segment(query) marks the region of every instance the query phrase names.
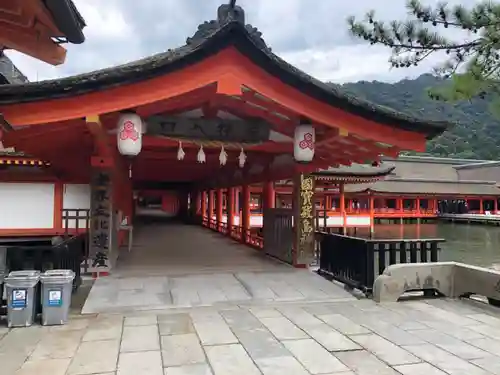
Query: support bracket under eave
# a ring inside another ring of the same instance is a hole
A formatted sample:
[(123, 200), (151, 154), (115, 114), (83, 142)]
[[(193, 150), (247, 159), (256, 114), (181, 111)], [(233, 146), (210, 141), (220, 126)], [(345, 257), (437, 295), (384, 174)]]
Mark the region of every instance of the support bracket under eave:
[(87, 128), (93, 137), (96, 155), (100, 157), (100, 158), (113, 159), (114, 154), (111, 146), (109, 142), (109, 138), (105, 128), (102, 125), (99, 115), (88, 115), (85, 119)]

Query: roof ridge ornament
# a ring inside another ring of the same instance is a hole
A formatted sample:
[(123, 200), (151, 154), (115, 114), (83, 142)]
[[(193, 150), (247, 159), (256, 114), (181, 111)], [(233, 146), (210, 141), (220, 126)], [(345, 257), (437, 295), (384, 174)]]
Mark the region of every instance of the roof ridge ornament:
[(259, 48), (271, 51), (271, 50), (266, 44), (262, 37), (262, 33), (257, 28), (245, 23), (245, 12), (243, 8), (236, 4), (236, 0), (229, 0), (229, 3), (221, 4), (217, 10), (217, 20), (206, 21), (198, 26), (198, 29), (194, 35), (186, 40), (187, 45), (199, 44), (226, 25), (230, 23), (238, 23), (244, 26), (246, 30), (254, 42)]

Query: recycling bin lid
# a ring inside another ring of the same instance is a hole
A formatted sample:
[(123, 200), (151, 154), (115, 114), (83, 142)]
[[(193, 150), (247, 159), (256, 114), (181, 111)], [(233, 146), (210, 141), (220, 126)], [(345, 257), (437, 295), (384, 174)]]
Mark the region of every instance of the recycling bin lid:
[(13, 278), (32, 278), (36, 277), (36, 278), (40, 277), (40, 271), (34, 270), (21, 270), (17, 271), (11, 271), (8, 276), (8, 278), (12, 277)]
[(58, 270), (49, 270), (39, 276), (42, 282), (42, 283), (51, 282), (67, 282), (72, 281), (75, 277), (75, 272), (71, 270), (67, 270), (62, 269)]
[(14, 271), (10, 272), (8, 276), (4, 280), (7, 285), (19, 285), (27, 283), (31, 286), (33, 286), (37, 284), (40, 278), (40, 272), (33, 270), (25, 270), (21, 271)]
[(57, 269), (53, 270), (48, 270), (44, 272), (41, 276), (55, 277), (56, 276), (60, 277), (63, 276), (69, 276), (73, 277), (75, 276), (75, 272), (71, 270), (63, 269)]

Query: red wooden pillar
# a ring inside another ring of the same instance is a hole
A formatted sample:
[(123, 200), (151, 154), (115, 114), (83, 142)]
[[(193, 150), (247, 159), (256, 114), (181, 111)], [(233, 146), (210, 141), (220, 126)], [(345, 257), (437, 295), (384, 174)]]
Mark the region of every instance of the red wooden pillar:
[(345, 212), (345, 202), (344, 185), (342, 182), (339, 186), (340, 200), (340, 213), (342, 220), (343, 225), (342, 223), (343, 231), (342, 229), (343, 234), (346, 234), (346, 222), (347, 220)]
[(207, 218), (207, 193), (206, 191), (202, 191), (201, 194), (201, 214), (203, 220), (206, 216)]
[(403, 198), (397, 198), (397, 207), (398, 211), (403, 212), (404, 210), (403, 202)]
[(213, 190), (209, 190), (208, 195), (208, 217), (209, 227), (212, 227), (211, 222), (212, 224), (214, 209), (214, 192)]
[[(239, 187), (234, 187), (233, 190), (233, 196), (234, 194), (233, 203), (233, 214), (239, 215), (241, 209), (239, 206)], [(241, 225), (241, 218), (239, 218), (238, 225), (242, 226)]]
[(370, 224), (370, 235), (373, 235), (374, 233), (374, 198), (373, 196), (369, 196), (369, 206)]
[(480, 206), (480, 214), (484, 214), (484, 211), (483, 198), (480, 198), (480, 202), (479, 200)]
[(498, 209), (498, 201), (497, 197), (494, 197), (494, 214), (496, 214)]
[(275, 194), (274, 183), (272, 182), (265, 182), (263, 188), (263, 207), (264, 209), (269, 208), (275, 208)]
[(217, 230), (221, 232), (222, 231), (223, 223), (223, 190), (219, 188), (219, 189), (216, 190), (216, 214)]
[(235, 189), (233, 188), (228, 188), (227, 193), (227, 235), (231, 237), (233, 229), (234, 221), (234, 217), (235, 195)]
[(416, 198), (415, 203), (416, 206), (415, 209), (417, 213), (420, 213), (420, 198)]
[(250, 189), (249, 185), (243, 185), (242, 188), (242, 216), (241, 220), (242, 232), (242, 242), (247, 243), (249, 239), (250, 225)]
[(196, 192), (196, 200), (195, 204), (196, 210), (196, 215), (200, 215), (200, 213), (202, 209), (202, 204), (201, 199), (202, 201), (202, 195), (200, 191)]

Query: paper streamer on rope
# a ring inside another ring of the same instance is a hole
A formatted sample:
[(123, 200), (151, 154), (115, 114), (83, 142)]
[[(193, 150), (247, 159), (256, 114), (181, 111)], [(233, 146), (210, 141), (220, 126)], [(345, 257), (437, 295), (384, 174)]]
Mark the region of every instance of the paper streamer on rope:
[(182, 147), (182, 142), (179, 141), (179, 146), (177, 155), (177, 159), (180, 160), (184, 160), (185, 156), (185, 153)]
[(228, 155), (224, 148), (224, 145), (221, 146), (221, 151), (219, 157), (220, 165), (226, 165), (228, 157)]
[(205, 163), (206, 161), (206, 156), (203, 149), (203, 145), (201, 145), (197, 155), (197, 159), (198, 163)]
[(246, 162), (247, 157), (242, 147), (241, 150), (239, 157), (238, 156), (239, 164), (240, 168), (243, 168)]

